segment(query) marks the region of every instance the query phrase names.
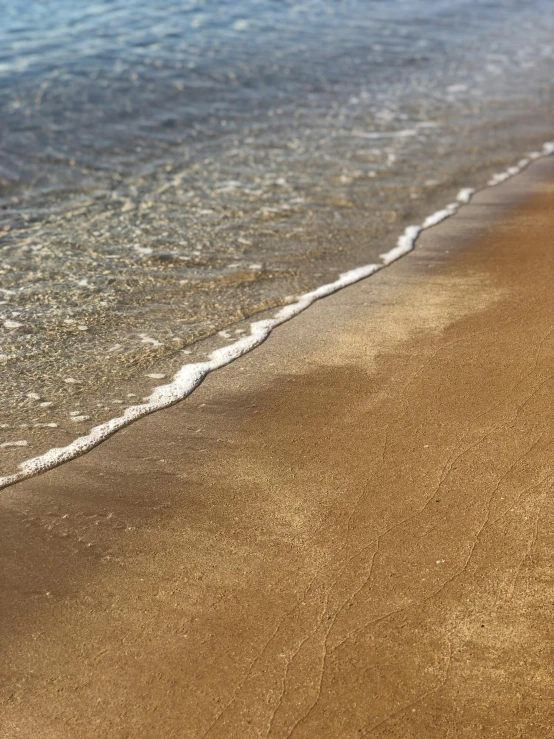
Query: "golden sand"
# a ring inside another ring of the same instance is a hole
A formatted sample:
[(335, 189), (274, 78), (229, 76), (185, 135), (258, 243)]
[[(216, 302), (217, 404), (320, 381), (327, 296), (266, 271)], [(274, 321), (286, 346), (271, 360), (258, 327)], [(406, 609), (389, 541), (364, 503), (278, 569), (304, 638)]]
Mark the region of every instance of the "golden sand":
[[(479, 737), (547, 739), (554, 724), (554, 614), (552, 554), (554, 550), (554, 166), (547, 160), (512, 182), (483, 194), (456, 217), (427, 233), (414, 254), (361, 284), (325, 300), (275, 333), (262, 348), (210, 377), (189, 400), (137, 423), (83, 458), (5, 491), (1, 499), (3, 570), (0, 590), (3, 639), (1, 737), (52, 738), (326, 739), (376, 737), (391, 739), (471, 739)], [(526, 192), (532, 198), (507, 212)]]

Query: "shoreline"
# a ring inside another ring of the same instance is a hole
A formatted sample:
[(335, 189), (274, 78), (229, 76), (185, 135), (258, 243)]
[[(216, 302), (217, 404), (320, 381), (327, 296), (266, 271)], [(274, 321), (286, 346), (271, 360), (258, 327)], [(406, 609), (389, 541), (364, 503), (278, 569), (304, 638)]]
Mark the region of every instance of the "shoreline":
[(544, 159), (501, 186), (482, 191), (467, 208), (422, 235), (417, 249), (395, 266), (334, 295), (280, 328), (260, 348), (207, 378), (191, 397), (126, 429), (86, 455), (5, 490), (0, 500), (4, 568), (1, 581), (4, 667), (0, 725), (7, 736), (89, 739), (173, 736), (213, 739), (364, 737), (470, 739), (481, 737), (548, 739), (553, 721), (551, 659), (554, 616), (550, 587), (554, 517), (552, 487), (554, 333), (552, 321), (554, 159)]
[[(65, 447), (53, 448), (42, 454), (19, 463), (20, 472), (0, 478), (0, 491), (17, 483), (66, 463), (90, 451), (119, 431), (138, 420), (181, 401), (193, 393), (209, 374), (226, 366), (245, 354), (259, 347), (271, 334), (273, 330), (300, 314), (319, 300), (369, 277), (392, 264), (413, 250), (420, 235), (425, 231), (457, 213), (462, 206), (470, 203), (474, 194), (499, 185), (522, 172), (535, 161), (551, 156), (554, 152), (554, 142), (545, 142), (541, 151), (535, 151), (528, 154), (506, 170), (493, 176), (484, 187), (477, 190), (470, 188), (462, 188), (454, 201), (429, 216), (419, 226), (408, 226), (398, 239), (397, 245), (387, 252), (380, 255), (380, 262), (359, 267), (342, 274), (337, 280), (294, 298), (294, 302), (280, 309), (273, 318), (252, 322), (250, 335), (213, 352), (207, 362), (184, 364), (173, 377), (171, 383), (156, 387), (144, 403), (127, 407), (123, 414), (92, 428), (88, 434), (77, 438)], [(23, 446), (22, 442), (6, 442), (7, 446)]]

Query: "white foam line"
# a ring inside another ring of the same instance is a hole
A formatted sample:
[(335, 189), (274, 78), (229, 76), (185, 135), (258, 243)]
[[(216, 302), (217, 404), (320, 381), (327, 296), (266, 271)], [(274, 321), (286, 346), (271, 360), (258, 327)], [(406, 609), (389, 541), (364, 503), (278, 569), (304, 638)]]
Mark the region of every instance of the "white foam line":
[(402, 129), (404, 130), (392, 131), (383, 131), (369, 132), (353, 131), (352, 134), (359, 138), (373, 139), (390, 138), (405, 138), (417, 136), (419, 132), (415, 129)]
[[(299, 296), (295, 302), (280, 309), (274, 317), (251, 323), (251, 334), (213, 352), (208, 361), (183, 365), (169, 383), (156, 387), (144, 403), (128, 407), (123, 414), (95, 427), (86, 435), (78, 438), (65, 447), (54, 448), (39, 456), (22, 462), (17, 473), (10, 476), (0, 477), (0, 489), (46, 471), (88, 452), (116, 432), (142, 417), (177, 403), (188, 396), (198, 387), (208, 374), (227, 365), (261, 345), (275, 328), (304, 311), (316, 301), (357, 282), (381, 270), (414, 249), (417, 239), (421, 232), (435, 225), (456, 213), (462, 205), (470, 202), (475, 190), (466, 188), (460, 190), (455, 201), (431, 215), (420, 226), (408, 226), (399, 238), (395, 247), (380, 256), (380, 262), (363, 266), (341, 274), (337, 280)], [(521, 172), (531, 161), (554, 154), (554, 142), (546, 142), (541, 151), (532, 152), (506, 171), (493, 176), (488, 182), (487, 187), (494, 186)]]

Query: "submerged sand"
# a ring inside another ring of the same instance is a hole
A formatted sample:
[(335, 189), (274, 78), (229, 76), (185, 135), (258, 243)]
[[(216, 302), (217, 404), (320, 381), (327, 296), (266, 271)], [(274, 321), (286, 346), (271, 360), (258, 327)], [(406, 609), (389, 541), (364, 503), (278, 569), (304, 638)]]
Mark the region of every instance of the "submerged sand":
[(263, 347), (210, 377), (192, 397), (125, 430), (86, 456), (2, 492), (2, 568), (0, 594), (3, 647), (0, 725), (3, 737), (277, 738), (368, 737), (406, 738), (551, 737), (554, 718), (553, 484), (554, 480), (554, 161), (545, 159), (505, 185), (486, 191), (458, 215), (424, 235), (416, 252), (378, 275), (325, 300), (274, 333)]

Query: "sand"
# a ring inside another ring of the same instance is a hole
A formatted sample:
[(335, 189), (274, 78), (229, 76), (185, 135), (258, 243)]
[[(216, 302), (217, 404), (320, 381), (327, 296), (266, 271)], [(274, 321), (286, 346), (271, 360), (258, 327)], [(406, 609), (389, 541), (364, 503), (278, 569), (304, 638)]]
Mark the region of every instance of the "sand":
[(554, 508), (552, 489), (554, 482), (554, 160), (541, 161), (510, 182), (479, 194), (474, 204), (423, 236), (416, 252), (381, 273), (318, 304), (280, 329), (258, 350), (213, 375), (186, 401), (135, 424), (84, 457), (6, 490), (0, 496), (2, 527), (0, 736), (32, 738), (343, 738), (551, 738), (554, 721)]

